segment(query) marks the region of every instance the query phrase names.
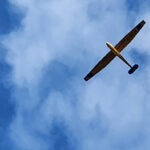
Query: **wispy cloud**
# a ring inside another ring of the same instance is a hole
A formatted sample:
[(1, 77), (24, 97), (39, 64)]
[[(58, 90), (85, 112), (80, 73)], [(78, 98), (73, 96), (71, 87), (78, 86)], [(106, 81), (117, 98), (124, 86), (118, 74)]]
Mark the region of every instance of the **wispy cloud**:
[[(28, 150), (33, 149), (40, 150), (57, 149), (79, 149), (84, 150), (103, 149), (107, 150), (132, 149), (141, 150), (142, 147), (147, 150), (149, 149), (149, 120), (148, 116), (149, 112), (149, 72), (148, 67), (143, 72), (137, 71), (132, 77), (127, 74), (127, 68), (117, 57), (105, 70), (90, 81), (86, 83), (82, 80), (86, 74), (101, 57), (108, 52), (104, 42), (109, 41), (115, 45), (136, 23), (140, 21), (137, 17), (133, 23), (132, 17), (128, 16), (128, 8), (125, 1), (105, 1), (91, 0), (85, 1), (73, 0), (51, 1), (47, 0), (45, 1), (11, 0), (12, 3), (26, 14), (21, 23), (21, 27), (17, 31), (13, 32), (6, 37), (3, 42), (8, 51), (7, 60), (9, 64), (13, 67), (12, 76), (12, 81), (15, 87), (14, 96), (16, 107), (16, 114), (10, 126), (10, 135), (14, 144), (14, 149)], [(131, 46), (127, 49), (135, 47), (137, 51), (142, 50), (147, 52), (148, 46), (147, 40), (149, 36), (148, 25), (136, 39), (133, 44), (135, 46)], [(139, 12), (138, 16), (143, 17), (148, 16), (146, 11), (143, 13)], [(124, 52), (130, 59), (129, 55)]]

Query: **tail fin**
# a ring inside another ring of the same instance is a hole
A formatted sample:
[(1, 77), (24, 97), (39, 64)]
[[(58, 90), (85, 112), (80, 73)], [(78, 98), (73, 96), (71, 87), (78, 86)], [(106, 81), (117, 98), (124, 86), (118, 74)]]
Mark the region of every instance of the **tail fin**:
[(135, 71), (139, 66), (136, 64), (127, 72), (130, 74), (134, 73)]

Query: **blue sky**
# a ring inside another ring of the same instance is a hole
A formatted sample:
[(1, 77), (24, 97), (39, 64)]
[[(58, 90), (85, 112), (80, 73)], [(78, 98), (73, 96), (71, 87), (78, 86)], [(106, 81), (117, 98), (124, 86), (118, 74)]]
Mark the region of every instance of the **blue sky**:
[[(0, 35), (1, 39), (0, 54), (0, 130), (0, 150), (30, 150), (34, 149), (39, 150), (94, 150), (102, 149), (109, 150), (118, 150), (122, 149), (127, 150), (149, 150), (149, 142), (150, 138), (149, 129), (150, 121), (149, 117), (150, 109), (149, 97), (150, 83), (149, 59), (150, 55), (149, 49), (150, 45), (149, 40), (150, 35), (149, 2), (147, 1), (142, 2), (138, 0), (133, 2), (126, 0), (121, 1), (117, 0), (111, 1), (90, 0), (86, 1), (74, 0), (51, 1), (51, 0), (37, 2), (33, 0), (0, 0)], [(108, 50), (105, 43), (108, 41), (114, 44), (120, 40), (124, 35), (142, 19), (145, 19), (147, 23), (135, 39), (126, 49), (122, 54), (133, 64), (138, 63), (140, 67), (131, 77), (127, 73), (129, 68), (117, 58), (104, 70), (90, 81), (85, 83), (83, 78), (86, 74)]]
[[(12, 69), (10, 65), (6, 62), (5, 58), (7, 54), (7, 50), (1, 43), (0, 50), (1, 55), (0, 58), (0, 135), (1, 133), (0, 142), (0, 149), (4, 150), (5, 148), (6, 150), (11, 148), (11, 142), (8, 135), (8, 128), (10, 123), (11, 123), (13, 116), (15, 113), (15, 104), (11, 101), (12, 99), (13, 86), (10, 82), (8, 78)], [(8, 1), (4, 0), (1, 0), (0, 3), (0, 33), (1, 37), (4, 36), (5, 36), (14, 30), (16, 30), (20, 25), (21, 17), (20, 15), (13, 11), (11, 11), (11, 6)]]

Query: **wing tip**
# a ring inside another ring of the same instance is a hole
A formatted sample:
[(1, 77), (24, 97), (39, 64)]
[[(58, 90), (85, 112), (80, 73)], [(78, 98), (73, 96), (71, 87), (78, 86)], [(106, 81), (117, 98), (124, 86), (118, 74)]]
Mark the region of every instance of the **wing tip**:
[(142, 22), (145, 24), (146, 22), (143, 18)]
[(86, 81), (90, 80), (86, 77), (83, 79)]
[(143, 20), (135, 27), (139, 30), (143, 27), (146, 22)]
[(142, 20), (141, 23), (143, 25), (147, 22), (144, 20)]
[(91, 73), (87, 74), (87, 76), (83, 79), (86, 81), (87, 81), (94, 76), (92, 73)]
[(87, 75), (84, 79), (86, 81), (90, 80), (89, 79)]

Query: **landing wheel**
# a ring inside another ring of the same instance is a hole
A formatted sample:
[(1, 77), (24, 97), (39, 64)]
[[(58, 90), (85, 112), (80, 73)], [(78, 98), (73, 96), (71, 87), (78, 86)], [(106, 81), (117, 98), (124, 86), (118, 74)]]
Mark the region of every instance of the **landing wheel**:
[(128, 72), (130, 74), (134, 73), (134, 71), (139, 67), (136, 63)]

